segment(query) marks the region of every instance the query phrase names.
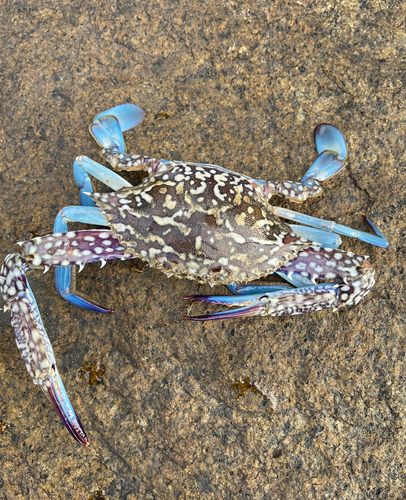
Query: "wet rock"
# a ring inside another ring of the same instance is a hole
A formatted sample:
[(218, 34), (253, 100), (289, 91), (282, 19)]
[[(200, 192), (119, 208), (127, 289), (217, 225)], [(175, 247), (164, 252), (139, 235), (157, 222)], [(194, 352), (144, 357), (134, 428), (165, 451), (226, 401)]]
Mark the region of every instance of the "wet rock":
[[(311, 133), (318, 123), (331, 122), (343, 130), (349, 149), (345, 171), (328, 183), (322, 197), (298, 209), (366, 231), (361, 214), (366, 212), (391, 241), (388, 251), (345, 239), (343, 247), (369, 256), (377, 270), (377, 286), (355, 309), (283, 318), (260, 318), (209, 324), (185, 323), (182, 318), (188, 307), (182, 296), (208, 292), (210, 287), (168, 278), (150, 268), (139, 274), (128, 262), (88, 265), (79, 276), (79, 287), (116, 311), (114, 315), (97, 315), (75, 308), (56, 295), (51, 273), (30, 272), (29, 278), (50, 336), (66, 387), (89, 435), (91, 446), (83, 449), (71, 439), (42, 393), (33, 385), (18, 354), (7, 314), (0, 314), (0, 417), (1, 497), (17, 499), (70, 498), (142, 499), (388, 498), (400, 498), (404, 492), (405, 404), (405, 195), (405, 43), (402, 2), (291, 3), (282, 1), (192, 2), (90, 2), (9, 2), (0, 13), (0, 77), (2, 122), (0, 128), (0, 258), (16, 250), (15, 241), (51, 232), (54, 218), (61, 207), (78, 203), (78, 189), (72, 177), (72, 160), (81, 153), (97, 160), (100, 154), (86, 127), (97, 113), (122, 102), (135, 101), (148, 113), (142, 127), (126, 134), (128, 150), (162, 158), (214, 163), (260, 178), (298, 180), (316, 157)], [(251, 389), (237, 399), (233, 383), (260, 380), (260, 392), (273, 394), (279, 400), (273, 412), (262, 396)], [(104, 366), (103, 384), (89, 385), (81, 373), (89, 365)], [(126, 176), (135, 183), (140, 177)]]

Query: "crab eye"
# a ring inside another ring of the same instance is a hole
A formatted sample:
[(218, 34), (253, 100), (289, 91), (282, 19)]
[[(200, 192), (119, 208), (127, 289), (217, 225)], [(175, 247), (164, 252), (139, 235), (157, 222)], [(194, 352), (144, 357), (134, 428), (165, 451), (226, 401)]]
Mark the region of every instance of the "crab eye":
[(212, 270), (213, 273), (220, 273), (222, 270), (222, 266), (216, 266), (218, 267), (213, 267)]

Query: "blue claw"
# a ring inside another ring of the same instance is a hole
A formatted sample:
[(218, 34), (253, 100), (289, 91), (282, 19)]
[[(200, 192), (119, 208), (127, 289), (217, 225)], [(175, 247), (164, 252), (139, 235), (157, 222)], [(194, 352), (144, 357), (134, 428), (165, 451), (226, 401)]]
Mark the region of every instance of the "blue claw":
[(103, 148), (107, 148), (116, 147), (121, 153), (125, 153), (125, 143), (122, 132), (129, 130), (139, 125), (145, 117), (145, 113), (141, 107), (130, 103), (126, 103), (109, 109), (96, 116), (89, 128), (91, 134), (99, 145)]
[(126, 148), (124, 138), (117, 118), (113, 116), (103, 116), (93, 123), (89, 128), (91, 134), (98, 144), (103, 148), (117, 148), (120, 153), (125, 153)]
[(338, 157), (336, 152), (330, 151), (323, 151), (313, 163), (301, 180), (302, 183), (306, 183), (310, 179), (314, 178), (321, 182), (322, 182), (332, 177), (336, 174), (341, 170), (343, 166), (343, 162)]
[(332, 125), (323, 123), (318, 125), (315, 129), (314, 134), (314, 139), (317, 151), (320, 154), (326, 151), (335, 152), (340, 160), (344, 160), (347, 154), (347, 149), (344, 137), (341, 131), (336, 127)]
[(143, 121), (145, 117), (145, 113), (143, 109), (139, 106), (131, 103), (122, 104), (109, 109), (101, 113), (96, 116), (93, 122), (94, 123), (104, 116), (114, 116), (117, 120), (120, 126), (122, 132), (129, 130), (139, 125)]
[[(388, 242), (384, 236), (378, 231), (376, 235), (352, 229), (334, 222), (316, 218), (280, 207), (273, 207), (274, 212), (277, 216), (298, 222), (313, 227), (355, 238), (370, 244), (380, 247), (388, 248)], [(375, 226), (371, 223), (371, 227), (376, 230)]]

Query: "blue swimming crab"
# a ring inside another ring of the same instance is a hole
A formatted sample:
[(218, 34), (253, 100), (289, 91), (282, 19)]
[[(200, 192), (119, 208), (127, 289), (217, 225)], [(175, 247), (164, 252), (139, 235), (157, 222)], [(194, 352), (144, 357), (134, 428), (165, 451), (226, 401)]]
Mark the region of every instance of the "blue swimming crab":
[[(27, 269), (55, 267), (56, 288), (67, 301), (91, 311), (111, 312), (75, 289), (75, 265), (81, 270), (87, 262), (100, 261), (103, 267), (107, 260), (140, 258), (169, 276), (192, 279), (212, 285), (227, 285), (232, 294), (220, 296), (190, 296), (189, 300), (230, 306), (239, 305), (237, 309), (184, 319), (202, 321), (260, 315), (276, 316), (302, 313), (357, 304), (374, 286), (374, 271), (367, 258), (339, 249), (341, 233), (380, 246), (387, 246), (387, 241), (370, 220), (376, 236), (271, 205), (269, 200), (276, 194), (297, 203), (321, 195), (321, 183), (341, 170), (346, 153), (345, 140), (340, 130), (330, 124), (320, 124), (315, 131), (315, 142), (319, 156), (300, 181), (266, 181), (252, 178), (215, 165), (184, 162), (175, 162), (126, 153), (123, 132), (137, 126), (146, 116), (141, 108), (133, 104), (123, 104), (99, 114), (90, 127), (90, 132), (102, 149), (102, 155), (115, 170), (145, 170), (147, 175), (141, 184), (135, 187), (111, 170), (84, 156), (77, 157), (74, 163), (74, 177), (80, 188), (80, 206), (64, 207), (56, 217), (53, 234), (20, 242), (21, 251), (7, 256), (0, 272), (0, 292), (10, 313), (18, 348), (34, 383), (41, 387), (73, 437), (84, 446), (89, 443), (84, 429), (69, 400), (55, 362), (54, 353), (25, 273)], [(106, 227), (102, 229), (69, 231), (67, 222), (81, 222)], [(290, 284), (249, 282), (275, 273), (280, 275)], [(97, 178), (113, 190), (107, 193), (95, 193), (89, 176)], [(307, 225), (294, 225), (283, 222), (280, 217)]]

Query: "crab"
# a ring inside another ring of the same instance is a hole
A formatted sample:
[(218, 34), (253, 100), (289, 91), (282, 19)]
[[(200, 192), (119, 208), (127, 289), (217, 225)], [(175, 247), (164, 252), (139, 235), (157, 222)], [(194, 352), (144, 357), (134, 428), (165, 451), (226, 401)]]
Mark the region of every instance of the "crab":
[[(345, 140), (340, 130), (329, 124), (317, 125), (314, 137), (319, 156), (299, 182), (258, 180), (211, 164), (175, 162), (126, 153), (123, 132), (140, 124), (146, 113), (138, 106), (128, 102), (97, 115), (89, 130), (102, 149), (102, 155), (115, 170), (145, 170), (147, 175), (140, 185), (134, 187), (113, 171), (84, 156), (77, 157), (74, 163), (74, 177), (80, 188), (80, 206), (64, 207), (55, 219), (54, 233), (19, 243), (22, 251), (7, 256), (0, 272), (0, 292), (10, 313), (18, 348), (34, 383), (40, 386), (72, 436), (83, 445), (90, 444), (86, 433), (70, 402), (57, 368), (53, 351), (25, 272), (33, 268), (55, 268), (56, 288), (67, 301), (86, 309), (98, 312), (113, 312), (76, 290), (75, 265), (81, 270), (86, 263), (96, 261), (104, 265), (107, 260), (140, 258), (169, 277), (187, 278), (212, 285), (227, 285), (233, 294), (218, 296), (189, 296), (187, 300), (240, 307), (236, 309), (184, 319), (199, 321), (228, 319), (260, 315), (274, 316), (299, 314), (329, 308), (336, 309), (357, 304), (374, 286), (374, 270), (367, 258), (339, 249), (341, 233), (384, 248), (389, 243), (368, 218), (375, 235), (271, 205), (269, 200), (277, 194), (296, 203), (319, 196), (322, 190), (321, 183), (341, 171), (346, 153)], [(67, 222), (80, 222), (106, 227), (102, 229), (69, 231)], [(248, 283), (275, 273), (283, 277), (288, 283)], [(89, 176), (97, 178), (113, 190), (107, 193), (95, 193)], [(305, 224), (309, 227), (282, 222), (281, 218)]]

